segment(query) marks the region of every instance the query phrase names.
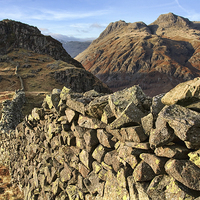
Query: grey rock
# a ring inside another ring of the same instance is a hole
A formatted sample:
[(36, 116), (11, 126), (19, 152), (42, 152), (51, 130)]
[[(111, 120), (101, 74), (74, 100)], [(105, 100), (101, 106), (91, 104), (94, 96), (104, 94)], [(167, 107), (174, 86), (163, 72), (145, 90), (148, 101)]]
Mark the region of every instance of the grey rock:
[(198, 168), (195, 164), (190, 161), (186, 160), (182, 160), (170, 159), (165, 165), (165, 169), (167, 173), (175, 179), (180, 182), (187, 187), (194, 190), (200, 191), (200, 168)]

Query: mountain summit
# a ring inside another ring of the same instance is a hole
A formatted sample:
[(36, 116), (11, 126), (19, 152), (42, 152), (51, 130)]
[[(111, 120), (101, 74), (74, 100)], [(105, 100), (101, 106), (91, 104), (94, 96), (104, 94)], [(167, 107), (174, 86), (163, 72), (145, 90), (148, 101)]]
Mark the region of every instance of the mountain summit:
[(145, 93), (152, 96), (167, 91), (172, 88), (180, 82), (192, 79), (200, 75), (200, 61), (199, 56), (200, 48), (200, 31), (199, 27), (200, 23), (191, 21), (187, 19), (169, 12), (168, 14), (159, 15), (158, 19), (149, 25), (142, 22), (128, 23), (121, 21), (110, 23), (108, 26), (92, 44), (83, 52), (78, 55), (75, 59), (82, 63), (86, 70), (90, 71), (115, 91), (137, 84), (141, 86)]

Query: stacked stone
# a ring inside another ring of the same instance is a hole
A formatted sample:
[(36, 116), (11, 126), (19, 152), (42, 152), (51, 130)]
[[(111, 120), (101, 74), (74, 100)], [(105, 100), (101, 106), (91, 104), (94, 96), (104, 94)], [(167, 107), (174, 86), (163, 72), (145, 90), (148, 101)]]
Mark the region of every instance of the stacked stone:
[(10, 160), (9, 159), (9, 154), (10, 150), (12, 153), (12, 148), (10, 145), (12, 140), (14, 140), (16, 136), (14, 130), (17, 125), (21, 122), (22, 118), (22, 108), (25, 102), (25, 95), (24, 91), (20, 90), (17, 90), (14, 95), (12, 100), (6, 100), (1, 104), (3, 104), (1, 120), (0, 121), (0, 153), (1, 151), (0, 158), (0, 164), (9, 165)]
[[(109, 95), (101, 94), (94, 91), (83, 93), (76, 93), (64, 87), (62, 91), (54, 90), (51, 95), (46, 96), (42, 108), (35, 108), (30, 115), (26, 117), (25, 121), (18, 125), (16, 129), (16, 137), (12, 142), (12, 149), (10, 155), (10, 169), (14, 182), (19, 182), (24, 192), (25, 199), (63, 199), (76, 200), (80, 199), (91, 200), (121, 199), (125, 200), (192, 199), (200, 199), (200, 130), (200, 117), (198, 105), (199, 99), (199, 80), (195, 79), (191, 82), (184, 84), (176, 97), (169, 94), (156, 96), (152, 99), (146, 96), (138, 85)], [(168, 103), (169, 99), (177, 99), (175, 103)], [(197, 82), (195, 86), (191, 84)]]
[(6, 133), (4, 132), (8, 132), (10, 130), (14, 130), (17, 125), (21, 122), (22, 118), (22, 108), (25, 102), (25, 92), (21, 90), (17, 90), (14, 95), (12, 100), (6, 100), (1, 104), (3, 104), (1, 120), (0, 121), (0, 131)]

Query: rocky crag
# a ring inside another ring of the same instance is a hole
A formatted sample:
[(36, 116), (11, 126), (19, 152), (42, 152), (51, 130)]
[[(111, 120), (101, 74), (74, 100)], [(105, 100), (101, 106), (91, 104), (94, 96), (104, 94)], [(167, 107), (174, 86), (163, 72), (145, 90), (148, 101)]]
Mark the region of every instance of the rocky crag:
[(60, 42), (54, 39), (50, 36), (45, 36), (41, 34), (40, 30), (36, 27), (32, 26), (19, 22), (11, 20), (2, 20), (4, 21), (0, 21), (0, 55), (4, 55), (11, 51), (15, 48), (21, 48), (33, 51), (36, 53), (41, 54), (45, 54), (49, 55), (55, 59), (56, 60), (62, 60), (66, 62), (74, 65), (74, 66), (82, 68), (82, 65), (71, 57), (65, 50)]
[(90, 71), (106, 84), (114, 91), (120, 90), (124, 88), (139, 84), (145, 93), (152, 96), (165, 92), (167, 92), (181, 82), (189, 80), (200, 75), (199, 67), (200, 27), (198, 22), (192, 22), (185, 18), (176, 15), (172, 13), (160, 15), (156, 21), (149, 25), (142, 22), (128, 23), (124, 21), (118, 21), (114, 23), (110, 23), (108, 26), (92, 44), (83, 52), (78, 55), (75, 59), (82, 63), (86, 70)]
[(101, 94), (93, 90), (83, 93), (76, 93), (65, 87), (61, 91), (54, 89), (51, 95), (46, 96), (42, 108), (34, 108), (31, 113), (17, 127), (14, 133), (8, 136), (6, 142), (1, 139), (1, 161), (5, 153), (9, 154), (4, 162), (8, 164), (14, 183), (19, 184), (24, 193), (24, 199), (60, 199), (111, 200), (115, 199), (132, 200), (155, 200), (164, 199), (169, 200), (173, 199), (178, 200), (183, 199), (200, 200), (200, 166), (199, 162), (200, 140), (199, 128), (200, 124), (200, 92), (200, 78), (195, 78), (194, 80), (182, 83), (166, 94), (161, 94), (151, 98), (146, 96), (138, 85), (112, 94)]

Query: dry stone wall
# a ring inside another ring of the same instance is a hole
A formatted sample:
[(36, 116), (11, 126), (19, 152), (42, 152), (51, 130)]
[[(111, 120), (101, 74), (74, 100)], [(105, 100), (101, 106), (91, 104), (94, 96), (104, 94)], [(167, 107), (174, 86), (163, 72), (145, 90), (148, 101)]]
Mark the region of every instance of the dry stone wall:
[[(10, 140), (10, 145), (7, 150), (10, 154), (10, 172), (15, 183), (19, 184), (23, 191), (25, 199), (42, 199), (83, 200), (157, 200), (161, 199), (172, 200), (188, 199), (195, 200), (200, 199), (200, 130), (200, 114), (194, 109), (187, 108), (178, 104), (166, 105), (162, 103), (163, 94), (152, 98), (146, 97), (139, 86), (134, 86), (130, 88), (108, 95), (90, 91), (83, 93), (76, 93), (64, 87), (62, 91), (54, 90), (51, 95), (46, 96), (42, 108), (34, 108), (31, 113), (16, 127), (14, 138)], [(195, 94), (195, 98), (198, 102), (199, 95)], [(192, 86), (196, 87), (198, 92), (198, 86)], [(194, 97), (190, 96), (190, 100)]]

